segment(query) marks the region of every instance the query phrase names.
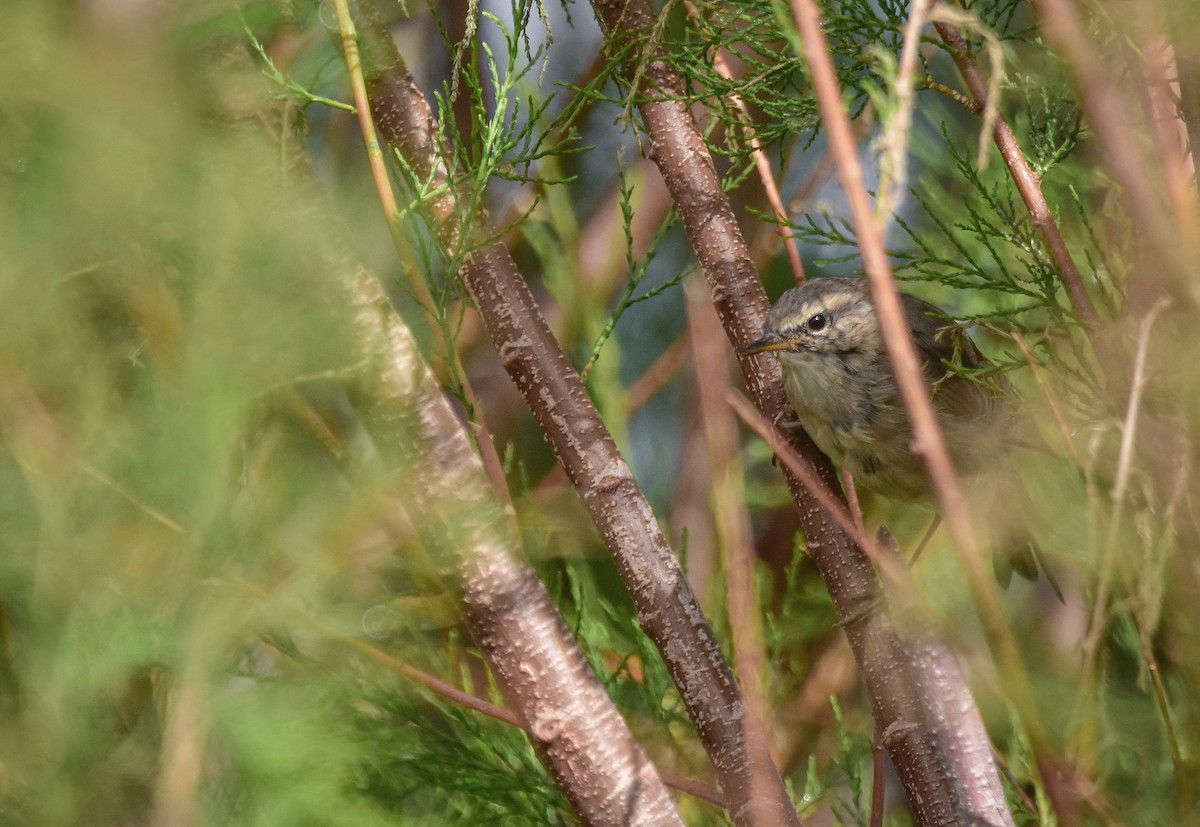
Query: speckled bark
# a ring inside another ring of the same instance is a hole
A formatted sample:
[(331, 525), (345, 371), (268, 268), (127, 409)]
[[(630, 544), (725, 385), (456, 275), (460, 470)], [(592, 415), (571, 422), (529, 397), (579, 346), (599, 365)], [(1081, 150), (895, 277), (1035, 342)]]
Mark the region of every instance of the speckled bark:
[[(788, 484), (797, 506), (810, 553), (822, 573), (866, 683), (878, 724), (918, 821), (923, 825), (1012, 824), (986, 732), (954, 657), (944, 645), (930, 639), (902, 639), (891, 622), (877, 578), (866, 554), (848, 537), (796, 478), (788, 473)], [(636, 93), (650, 143), (650, 155), (662, 172), (707, 279), (716, 308), (731, 342), (739, 351), (759, 337), (769, 305), (704, 142), (685, 104), (678, 102), (684, 92), (681, 80), (668, 62), (655, 60), (640, 47), (653, 20), (646, 0), (595, 0), (594, 6), (610, 37), (610, 53), (629, 55), (626, 77), (642, 84)], [(777, 422), (790, 416), (777, 361), (769, 356), (740, 357), (748, 387), (760, 410)], [(795, 431), (795, 446), (833, 490), (840, 490), (831, 463), (801, 431)]]
[[(659, 649), (711, 759), (734, 822), (739, 825), (799, 825), (794, 808), (761, 739), (746, 739), (744, 709), (730, 670), (655, 517), (578, 376), (552, 334), (508, 251), (498, 243), (483, 245), (470, 254), (458, 275), (479, 311), (503, 365), (523, 395), (612, 554), (632, 596), (642, 626)], [(384, 33), (367, 30), (368, 85), (373, 115), (382, 137), (401, 152), (418, 177), (449, 178), (439, 158), (434, 119), (427, 104)], [(470, 249), (488, 234), (485, 216), (476, 216), (475, 238), (463, 239), (455, 194), (451, 191), (427, 204), (442, 244), (453, 250), (463, 243)]]
[(469, 438), (430, 371), (421, 361), (414, 342), (375, 280), (362, 274), (351, 284), (371, 362), (378, 366), (396, 438), (411, 461), (406, 509), (420, 516), (421, 528), (458, 553), (468, 607), (468, 624), (506, 696), (560, 786), (588, 825), (683, 825), (655, 769), (639, 747), (582, 654), (535, 572), (515, 558), (516, 541)]

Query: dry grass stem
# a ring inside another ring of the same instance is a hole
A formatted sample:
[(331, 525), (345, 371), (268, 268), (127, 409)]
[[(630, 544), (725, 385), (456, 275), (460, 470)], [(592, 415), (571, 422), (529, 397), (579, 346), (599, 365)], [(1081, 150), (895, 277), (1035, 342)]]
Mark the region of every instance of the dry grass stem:
[[(735, 663), (748, 710), (755, 720), (768, 728), (774, 718), (766, 700), (767, 661), (757, 589), (752, 527), (747, 507), (743, 465), (736, 418), (724, 401), (732, 390), (732, 378), (727, 360), (728, 353), (720, 324), (702, 287), (691, 281), (686, 287), (688, 302), (689, 336), (700, 399), (700, 416), (708, 449), (712, 484), (710, 499), (718, 542), (726, 575), (727, 603), (733, 638)], [(770, 751), (775, 754), (774, 744), (769, 744)]]
[(725, 397), (743, 421), (770, 446), (782, 463), (799, 478), (811, 494), (839, 525), (866, 553), (890, 582), (910, 595), (917, 593), (907, 570), (894, 555), (883, 551), (851, 513), (846, 504), (830, 489), (792, 445), (740, 394), (732, 391)]

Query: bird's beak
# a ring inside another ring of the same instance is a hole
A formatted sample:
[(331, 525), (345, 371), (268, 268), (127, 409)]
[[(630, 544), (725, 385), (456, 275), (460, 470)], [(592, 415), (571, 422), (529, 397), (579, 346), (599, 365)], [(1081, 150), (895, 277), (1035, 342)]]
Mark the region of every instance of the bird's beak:
[(741, 355), (752, 355), (762, 353), (787, 349), (791, 344), (790, 340), (785, 339), (774, 333), (766, 333), (758, 340), (740, 351)]

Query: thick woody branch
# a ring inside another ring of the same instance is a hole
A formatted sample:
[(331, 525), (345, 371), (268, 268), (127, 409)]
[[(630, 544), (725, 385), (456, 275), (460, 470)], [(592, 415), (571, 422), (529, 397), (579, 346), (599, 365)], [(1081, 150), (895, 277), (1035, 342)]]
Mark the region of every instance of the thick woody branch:
[(458, 554), (468, 608), (467, 622), (505, 695), (555, 779), (588, 825), (683, 825), (653, 764), (645, 756), (583, 655), (535, 572), (516, 558), (517, 543), (468, 434), (427, 366), (421, 360), (415, 343), (376, 280), (361, 273), (350, 284), (364, 338), (382, 379), (384, 418), (395, 426), (392, 435), (412, 464), (404, 506)]
[[(365, 654), (377, 663), (392, 671), (397, 673), (454, 703), (514, 727), (523, 727), (521, 720), (510, 710), (469, 694), (444, 681), (421, 671), (389, 655), (385, 652), (357, 638), (345, 638), (346, 644)], [(667, 786), (724, 809), (726, 805), (725, 798), (714, 788), (698, 781), (659, 770), (659, 775)]]
[[(921, 647), (901, 640), (885, 611), (881, 591), (868, 557), (790, 471), (787, 480), (797, 504), (809, 551), (823, 575), (864, 676), (876, 716), (915, 813), (922, 824), (1011, 824), (986, 734), (972, 703), (960, 708), (949, 722), (940, 716), (968, 694), (952, 656), (938, 644), (926, 644), (945, 655), (941, 677), (954, 688), (935, 702), (924, 696), (935, 681)], [(668, 62), (636, 47), (653, 22), (645, 0), (596, 0), (595, 6), (610, 38), (610, 53), (631, 55), (623, 71), (634, 89), (650, 141), (651, 155), (663, 174), (710, 287), (713, 301), (728, 336), (739, 352), (760, 335), (768, 303), (706, 147), (685, 104), (681, 80)], [(779, 366), (773, 358), (741, 356), (741, 365), (758, 408), (778, 423), (792, 414), (784, 396)], [(837, 489), (832, 465), (801, 432), (795, 437), (798, 450), (830, 489)], [(972, 742), (970, 750), (948, 740), (951, 729)]]
[[(372, 28), (368, 36), (370, 63), (368, 90), (377, 127), (418, 178), (446, 185), (426, 202), (441, 242), (452, 251), (469, 250), (459, 275), (480, 313), (505, 368), (524, 397), (612, 554), (631, 594), (643, 628), (658, 647), (710, 757), (736, 824), (798, 824), (795, 812), (762, 739), (746, 739), (745, 728), (754, 724), (748, 720), (731, 672), (654, 515), (578, 376), (551, 332), (507, 249), (497, 243), (481, 243), (488, 235), (486, 216), (460, 216), (457, 204), (470, 202), (469, 193), (460, 193), (443, 161), (432, 113), (385, 32)], [(463, 239), (464, 217), (471, 219), (477, 236)], [(761, 811), (770, 814), (766, 821), (753, 819)]]

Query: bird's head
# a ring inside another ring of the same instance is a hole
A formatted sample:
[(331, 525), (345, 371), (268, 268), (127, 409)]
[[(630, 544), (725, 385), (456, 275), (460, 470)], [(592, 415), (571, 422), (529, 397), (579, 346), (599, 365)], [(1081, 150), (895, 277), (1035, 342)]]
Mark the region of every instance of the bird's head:
[(878, 349), (881, 345), (874, 308), (871, 303), (868, 284), (865, 279), (825, 278), (810, 281), (783, 294), (770, 310), (761, 337), (741, 352), (746, 355), (768, 352), (805, 354), (838, 354)]

